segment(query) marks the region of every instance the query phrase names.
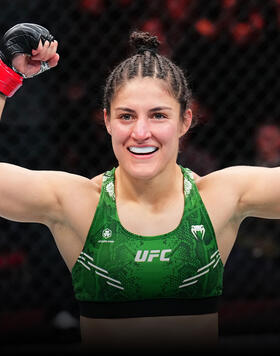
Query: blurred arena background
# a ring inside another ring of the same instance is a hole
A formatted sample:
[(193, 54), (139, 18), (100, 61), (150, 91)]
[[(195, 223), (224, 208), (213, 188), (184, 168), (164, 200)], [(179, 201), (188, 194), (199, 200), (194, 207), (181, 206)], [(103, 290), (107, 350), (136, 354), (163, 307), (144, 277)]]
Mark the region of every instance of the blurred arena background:
[[(162, 43), (162, 53), (169, 56), (185, 70), (194, 94), (193, 109), (199, 121), (183, 143), (178, 162), (203, 175), (220, 168), (241, 164), (276, 166), (280, 161), (280, 63), (279, 59), (280, 39), (280, 0), (209, 0), (51, 0), (0, 0), (0, 29), (2, 34), (17, 22), (35, 22), (47, 27), (59, 42), (60, 63), (57, 68), (34, 79), (25, 81), (24, 86), (6, 105), (0, 126), (0, 160), (36, 170), (63, 170), (90, 178), (116, 165), (109, 138), (102, 125), (102, 98), (105, 79), (111, 68), (128, 54), (128, 34), (135, 28), (157, 34)], [(78, 311), (73, 295), (70, 274), (60, 256), (49, 231), (44, 226), (33, 224), (21, 224), (0, 219), (0, 327), (1, 335), (0, 350), (27, 345), (74, 345), (80, 342)], [(236, 243), (225, 268), (223, 296), (220, 315), (221, 344), (224, 349), (233, 350), (240, 344), (243, 348), (277, 346), (280, 327), (280, 222), (249, 218), (242, 224)]]

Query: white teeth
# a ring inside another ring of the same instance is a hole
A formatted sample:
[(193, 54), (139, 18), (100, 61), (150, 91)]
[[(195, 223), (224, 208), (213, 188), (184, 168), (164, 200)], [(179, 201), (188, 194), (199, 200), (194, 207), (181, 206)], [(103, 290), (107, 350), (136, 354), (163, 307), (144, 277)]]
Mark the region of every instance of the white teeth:
[(157, 149), (157, 147), (151, 146), (142, 147), (138, 147), (132, 146), (133, 147), (129, 147), (129, 151), (133, 152), (131, 153), (142, 154), (146, 154), (155, 152)]

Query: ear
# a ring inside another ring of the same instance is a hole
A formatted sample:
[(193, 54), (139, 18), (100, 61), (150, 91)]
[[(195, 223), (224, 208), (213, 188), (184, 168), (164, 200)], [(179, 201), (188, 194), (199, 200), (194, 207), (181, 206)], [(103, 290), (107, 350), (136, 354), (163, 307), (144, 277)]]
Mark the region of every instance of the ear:
[(183, 122), (181, 126), (180, 135), (179, 137), (181, 137), (185, 135), (189, 129), (191, 125), (192, 121), (192, 111), (191, 109), (187, 109), (184, 113), (183, 118)]
[(106, 109), (104, 107), (103, 111), (104, 115), (104, 120), (107, 131), (111, 136), (111, 123), (110, 118), (108, 114)]

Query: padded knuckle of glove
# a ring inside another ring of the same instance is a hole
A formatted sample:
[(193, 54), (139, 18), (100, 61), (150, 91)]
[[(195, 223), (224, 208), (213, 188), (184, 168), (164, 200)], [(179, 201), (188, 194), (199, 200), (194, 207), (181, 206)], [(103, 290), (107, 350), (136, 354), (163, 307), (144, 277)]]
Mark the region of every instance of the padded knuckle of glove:
[(47, 41), (52, 42), (54, 39), (48, 30), (42, 26), (36, 24), (28, 23), (22, 23), (14, 26), (5, 33), (2, 40), (1, 46), (1, 50), (3, 53), (7, 60), (7, 65), (11, 66), (12, 59), (14, 58), (15, 54), (21, 53), (32, 54), (32, 49), (37, 49), (40, 40), (40, 38), (43, 44)]
[(41, 68), (39, 72), (31, 76), (27, 77), (23, 74), (17, 71), (12, 65), (12, 61), (15, 55), (21, 53), (32, 55), (32, 50), (37, 49), (41, 39), (43, 45), (46, 41), (53, 42), (54, 38), (47, 29), (40, 25), (31, 23), (21, 23), (14, 26), (5, 33), (0, 43), (0, 93), (4, 94), (5, 96), (10, 97), (22, 86), (23, 78), (30, 78), (41, 73), (49, 68), (48, 63), (46, 62), (41, 62)]

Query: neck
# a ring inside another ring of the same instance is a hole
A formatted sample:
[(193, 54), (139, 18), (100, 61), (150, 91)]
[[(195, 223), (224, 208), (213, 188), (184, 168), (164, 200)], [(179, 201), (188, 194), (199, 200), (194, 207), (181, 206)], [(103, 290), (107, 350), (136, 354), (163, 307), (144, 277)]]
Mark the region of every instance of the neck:
[(156, 204), (161, 204), (165, 200), (177, 193), (183, 193), (183, 182), (182, 173), (180, 167), (175, 163), (172, 167), (166, 168), (156, 176), (147, 180), (139, 179), (132, 177), (119, 166), (116, 170), (116, 182), (115, 186), (116, 192), (116, 196), (120, 199), (128, 200), (136, 202), (140, 202), (153, 205)]

